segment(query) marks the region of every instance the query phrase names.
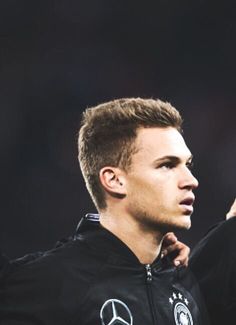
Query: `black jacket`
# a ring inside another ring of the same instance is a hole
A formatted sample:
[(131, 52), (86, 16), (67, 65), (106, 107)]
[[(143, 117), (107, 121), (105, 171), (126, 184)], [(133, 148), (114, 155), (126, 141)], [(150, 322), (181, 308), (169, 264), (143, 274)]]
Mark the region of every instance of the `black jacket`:
[(232, 324), (236, 324), (236, 218), (233, 218), (221, 223), (210, 231), (196, 246), (193, 251), (190, 260), (190, 266), (199, 282), (203, 294), (204, 294), (212, 325)]
[(138, 325), (203, 325), (208, 324), (205, 309), (202, 303), (197, 284), (188, 270), (184, 268), (176, 268), (170, 265), (167, 259), (158, 259), (151, 265), (142, 265), (126, 245), (111, 233), (101, 227), (97, 215), (88, 215), (81, 223), (74, 237), (50, 251), (16, 261), (8, 266), (1, 278), (0, 291), (0, 325), (11, 325), (68, 325), (111, 325), (115, 324)]

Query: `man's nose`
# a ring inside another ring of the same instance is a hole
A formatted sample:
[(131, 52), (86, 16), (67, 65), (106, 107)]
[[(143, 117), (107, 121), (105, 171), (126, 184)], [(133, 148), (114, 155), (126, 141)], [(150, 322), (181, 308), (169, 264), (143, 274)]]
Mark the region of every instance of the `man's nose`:
[(179, 184), (180, 188), (188, 188), (192, 190), (196, 189), (197, 188), (199, 184), (198, 180), (194, 177), (191, 171), (186, 167), (186, 168), (182, 176)]

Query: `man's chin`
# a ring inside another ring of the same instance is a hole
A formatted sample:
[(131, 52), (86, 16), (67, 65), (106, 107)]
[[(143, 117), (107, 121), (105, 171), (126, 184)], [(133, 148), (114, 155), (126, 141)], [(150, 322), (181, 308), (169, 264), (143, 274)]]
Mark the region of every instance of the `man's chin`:
[[(170, 219), (166, 222), (157, 222), (156, 219), (152, 218), (146, 218), (144, 223), (143, 221), (141, 224), (143, 229), (150, 231), (160, 231), (164, 233), (179, 230), (186, 230), (190, 229), (191, 225), (191, 215), (179, 215), (172, 218)], [(144, 220), (145, 219), (141, 220), (144, 221)]]
[(178, 220), (174, 223), (170, 225), (170, 228), (173, 228), (168, 231), (182, 230), (189, 230), (191, 227), (191, 216), (189, 215), (181, 215), (183, 216), (179, 216)]
[(189, 230), (191, 227), (191, 220), (190, 216), (191, 218), (190, 214), (189, 216), (186, 215), (182, 217), (182, 220), (180, 220), (179, 225), (178, 224), (180, 230)]

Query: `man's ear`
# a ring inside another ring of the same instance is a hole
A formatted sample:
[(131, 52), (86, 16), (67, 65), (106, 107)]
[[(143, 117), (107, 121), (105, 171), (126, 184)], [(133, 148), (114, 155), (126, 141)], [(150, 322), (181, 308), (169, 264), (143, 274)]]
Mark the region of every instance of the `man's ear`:
[(124, 172), (120, 169), (119, 168), (106, 166), (101, 169), (99, 174), (100, 180), (101, 183), (105, 190), (111, 194), (118, 197), (122, 197), (126, 195), (126, 191), (125, 180)]

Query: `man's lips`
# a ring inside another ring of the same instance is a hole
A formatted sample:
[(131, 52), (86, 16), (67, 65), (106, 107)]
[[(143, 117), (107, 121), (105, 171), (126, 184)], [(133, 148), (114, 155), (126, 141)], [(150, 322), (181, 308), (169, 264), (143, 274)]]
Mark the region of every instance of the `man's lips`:
[(187, 212), (188, 212), (192, 213), (193, 211), (193, 204), (195, 200), (195, 197), (194, 196), (190, 196), (185, 198), (179, 203), (186, 211)]
[(180, 200), (180, 205), (191, 205), (192, 206), (195, 200), (196, 199), (192, 196), (190, 197), (184, 198), (181, 202)]

